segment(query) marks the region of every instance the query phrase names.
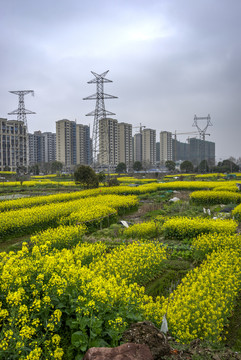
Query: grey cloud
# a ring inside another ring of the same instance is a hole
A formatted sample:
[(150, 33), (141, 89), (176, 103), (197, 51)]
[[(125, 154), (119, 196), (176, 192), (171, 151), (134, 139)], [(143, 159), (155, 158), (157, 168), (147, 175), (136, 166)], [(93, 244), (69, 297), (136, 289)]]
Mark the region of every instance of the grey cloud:
[(94, 109), (94, 101), (83, 101), (82, 98), (94, 93), (95, 87), (86, 83), (92, 78), (91, 70), (100, 73), (109, 69), (108, 77), (114, 81), (106, 86), (105, 92), (118, 96), (116, 100), (106, 101), (106, 108), (116, 113), (116, 118), (137, 125), (141, 122), (158, 130), (180, 131), (192, 131), (193, 114), (204, 116), (210, 113), (213, 121), (210, 140), (217, 142), (217, 157), (241, 156), (238, 135), (241, 130), (240, 120), (241, 114), (240, 101), (241, 79), (240, 71), (241, 45), (239, 41), (241, 4), (239, 0), (206, 0), (195, 2), (191, 0), (152, 0), (148, 2), (141, 0), (94, 1), (88, 2), (76, 0), (40, 1), (25, 0), (21, 3), (17, 0), (10, 0), (2, 2), (0, 42), (1, 53), (0, 62), (1, 81), (0, 88), (1, 117), (7, 117), (7, 113), (17, 107), (17, 97), (9, 94), (7, 90), (35, 89), (36, 98), (26, 97), (26, 107), (38, 113), (28, 118), (30, 132), (38, 129), (55, 131), (55, 120), (66, 117), (81, 123), (92, 123), (93, 119), (84, 115)]

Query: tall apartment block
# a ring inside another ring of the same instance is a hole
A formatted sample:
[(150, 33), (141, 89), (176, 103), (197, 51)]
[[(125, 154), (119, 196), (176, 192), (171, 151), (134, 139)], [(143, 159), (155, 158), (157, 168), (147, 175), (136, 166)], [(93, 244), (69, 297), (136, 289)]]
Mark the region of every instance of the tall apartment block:
[(99, 120), (99, 152), (98, 161), (101, 166), (106, 166), (110, 165), (110, 167), (115, 167), (118, 163), (119, 158), (118, 153), (118, 121), (115, 119), (107, 118), (103, 118)]
[(185, 143), (172, 139), (173, 149), (173, 160), (176, 161), (182, 160), (181, 161), (187, 160), (192, 162), (195, 166), (199, 165), (202, 160), (206, 160), (211, 165), (215, 165), (215, 144), (216, 143), (196, 138), (189, 138), (187, 143)]
[(56, 159), (56, 134), (51, 132), (44, 132), (43, 131), (42, 136), (44, 140), (44, 162), (48, 162), (55, 161)]
[(86, 165), (90, 165), (91, 163), (91, 150), (90, 131), (90, 127), (87, 125), (77, 124), (76, 127), (76, 160), (77, 164)]
[(0, 170), (3, 171), (9, 168), (12, 171), (17, 171), (19, 167), (23, 166), (27, 168), (27, 134), (26, 127), (23, 121), (13, 120), (8, 120), (4, 118), (0, 118)]
[(156, 164), (156, 130), (150, 129), (144, 129), (142, 132), (142, 162), (144, 166), (155, 166)]
[(36, 131), (32, 134), (28, 133), (28, 163), (30, 166), (35, 164), (38, 163), (46, 163), (51, 162), (56, 160), (56, 134), (51, 132), (46, 132), (42, 133), (41, 131)]
[(160, 132), (160, 163), (161, 165), (165, 165), (165, 162), (173, 159), (172, 154), (172, 133), (167, 131), (164, 131)]
[(140, 133), (138, 133), (134, 135), (134, 162), (138, 161), (141, 162), (142, 162), (142, 134)]
[(131, 165), (133, 161), (133, 157), (132, 138), (132, 125), (127, 123), (121, 122), (122, 123), (118, 123), (118, 152), (119, 154), (118, 159), (118, 163), (122, 162), (126, 164), (127, 167)]
[(62, 162), (64, 166), (64, 171), (69, 171), (73, 170), (76, 164), (77, 159), (76, 158), (76, 121), (71, 121), (67, 119), (62, 120), (56, 121), (56, 160)]
[(189, 145), (188, 143), (184, 143), (179, 141), (175, 139), (172, 139), (173, 159), (174, 162), (182, 160), (181, 161), (189, 160)]
[(160, 142), (156, 142), (156, 164), (159, 165), (160, 163)]
[(199, 165), (202, 160), (207, 160), (207, 161), (210, 165), (214, 165), (215, 163), (215, 143), (208, 141), (207, 141), (200, 139), (194, 138), (190, 138), (189, 141), (189, 160), (195, 165)]

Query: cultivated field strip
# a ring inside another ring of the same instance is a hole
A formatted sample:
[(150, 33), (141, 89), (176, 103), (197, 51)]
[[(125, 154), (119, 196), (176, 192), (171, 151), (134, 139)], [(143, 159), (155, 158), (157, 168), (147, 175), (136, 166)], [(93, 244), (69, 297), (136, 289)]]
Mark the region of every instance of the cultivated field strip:
[(0, 241), (1, 241), (10, 236), (19, 236), (29, 234), (46, 229), (49, 227), (55, 227), (61, 224), (61, 221), (67, 221), (67, 217), (76, 212), (75, 222), (82, 223), (102, 218), (115, 213), (117, 208), (120, 212), (120, 209), (125, 208), (129, 209), (136, 206), (139, 202), (135, 196), (105, 195), (106, 196), (93, 197), (60, 203), (55, 203), (29, 208), (9, 211), (0, 213)]

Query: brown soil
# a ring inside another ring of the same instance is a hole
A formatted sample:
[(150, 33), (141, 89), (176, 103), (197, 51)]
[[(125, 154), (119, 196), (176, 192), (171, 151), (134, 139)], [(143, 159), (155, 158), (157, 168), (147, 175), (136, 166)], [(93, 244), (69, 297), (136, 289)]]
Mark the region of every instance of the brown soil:
[(125, 331), (122, 337), (122, 342), (130, 342), (138, 344), (144, 344), (148, 346), (152, 354), (154, 360), (241, 360), (241, 354), (230, 350), (228, 348), (221, 351), (220, 350), (216, 350), (204, 345), (199, 339), (192, 341), (189, 346), (182, 346), (174, 341), (172, 337), (164, 335), (163, 333), (150, 322), (145, 321), (137, 323), (131, 325), (130, 328)]
[(169, 344), (165, 335), (159, 331), (159, 329), (155, 327), (152, 323), (147, 321), (136, 323), (131, 325), (130, 328), (123, 333), (122, 340), (123, 342), (127, 342), (139, 344), (144, 344), (148, 346), (152, 354), (154, 360), (164, 359), (163, 358), (164, 355), (170, 354), (171, 349)]
[(177, 191), (179, 192), (174, 192), (173, 195), (181, 200), (185, 201), (189, 201), (190, 200), (189, 196), (191, 192), (189, 191)]
[(157, 210), (162, 208), (162, 204), (160, 203), (152, 203), (148, 201), (145, 201), (141, 202), (137, 211), (135, 212), (124, 216), (125, 220), (128, 222), (130, 221), (136, 223), (141, 223), (147, 220), (143, 220), (142, 218), (147, 212)]

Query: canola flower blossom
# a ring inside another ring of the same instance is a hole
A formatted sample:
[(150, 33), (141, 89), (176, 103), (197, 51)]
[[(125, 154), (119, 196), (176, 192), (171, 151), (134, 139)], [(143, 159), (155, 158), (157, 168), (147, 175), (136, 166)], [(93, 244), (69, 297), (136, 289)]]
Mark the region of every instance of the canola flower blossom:
[(191, 239), (201, 234), (208, 233), (221, 233), (230, 234), (235, 232), (238, 225), (236, 221), (229, 219), (230, 220), (216, 219), (199, 218), (179, 217), (174, 217), (166, 220), (162, 227), (163, 233), (166, 238)]
[(47, 250), (55, 249), (70, 248), (80, 242), (87, 229), (85, 225), (74, 226), (60, 226), (56, 228), (50, 228), (35, 235), (30, 238), (31, 244), (41, 246), (44, 245)]
[(196, 338), (205, 339), (212, 342), (219, 342), (226, 338), (223, 333), (224, 329), (228, 324), (229, 318), (234, 307), (237, 296), (241, 289), (241, 275), (240, 252), (232, 250), (213, 251), (201, 265), (201, 266), (188, 273), (174, 292), (170, 296), (166, 303), (162, 303), (162, 307), (166, 308), (169, 300), (167, 319), (169, 326), (173, 335), (182, 343), (186, 343)]
[(157, 216), (154, 221), (145, 222), (131, 226), (123, 231), (123, 235), (127, 237), (136, 238), (155, 238), (163, 234), (167, 238), (187, 239), (191, 239), (201, 234), (208, 233), (235, 233), (237, 226), (237, 222), (233, 220), (229, 219), (228, 220), (218, 219), (197, 218), (181, 217), (169, 217)]
[(208, 234), (200, 235), (196, 238), (192, 240), (192, 246), (195, 251), (199, 257), (204, 258), (205, 256), (213, 251), (218, 251), (226, 249), (226, 250), (233, 249), (237, 251), (241, 248), (241, 235), (239, 234), (214, 233), (210, 233)]
[(119, 177), (116, 179), (120, 182), (125, 183), (133, 183), (142, 184), (151, 183), (155, 183), (158, 181), (155, 179), (140, 179), (132, 177), (122, 176), (124, 177)]
[(105, 258), (97, 262), (91, 264), (91, 268), (100, 275), (108, 279), (109, 276), (114, 276), (118, 279), (125, 279), (129, 283), (133, 283), (137, 282), (139, 285), (143, 285), (155, 277), (160, 271), (163, 261), (167, 258), (165, 247), (161, 243), (147, 242), (134, 242), (127, 246), (123, 245), (112, 251), (111, 253), (107, 254)]
[(198, 179), (211, 179), (224, 178), (226, 175), (222, 173), (211, 173), (209, 174), (199, 174), (195, 175), (195, 178)]
[[(118, 195), (127, 194), (143, 194), (160, 190), (193, 190), (214, 189), (220, 186), (224, 189), (233, 191), (234, 187), (236, 188), (236, 181), (226, 181), (221, 185), (214, 181), (177, 181), (173, 182), (163, 183), (158, 183), (154, 182), (141, 185), (137, 187), (130, 187), (125, 185), (116, 187), (104, 187), (95, 189), (91, 189), (74, 192), (50, 195), (46, 196), (34, 196), (36, 197), (18, 199), (2, 201), (0, 203), (0, 213), (9, 210), (15, 210), (23, 208), (32, 207), (40, 205), (45, 205), (55, 203), (65, 202), (69, 201), (78, 200), (82, 198), (92, 197), (102, 195), (109, 195), (114, 194)], [(42, 182), (43, 186), (52, 182), (47, 179)], [(27, 182), (30, 186), (33, 182)]]
[[(0, 336), (0, 357), (4, 354), (8, 356), (18, 354), (19, 359), (31, 358), (37, 351), (37, 347), (41, 349), (41, 357), (55, 359), (64, 359), (64, 353), (62, 341), (64, 337), (71, 336), (70, 342), (64, 347), (70, 347), (75, 355), (85, 352), (88, 346), (95, 341), (103, 341), (102, 333), (111, 333), (115, 343), (120, 337), (122, 332), (133, 319), (144, 319), (140, 304), (146, 301), (143, 288), (131, 281), (139, 278), (144, 280), (148, 273), (153, 275), (160, 266), (161, 262), (165, 257), (164, 250), (159, 244), (133, 244), (126, 250), (123, 245), (119, 254), (120, 264), (122, 263), (121, 271), (117, 274), (118, 268), (113, 265), (109, 268), (112, 262), (110, 255), (106, 256), (106, 262), (102, 260), (107, 248), (105, 244), (88, 244), (84, 243), (70, 249), (47, 251), (44, 245), (35, 245), (30, 253), (28, 246), (24, 244), (22, 250), (16, 253), (1, 253), (0, 276), (0, 282), (2, 298), (1, 308), (2, 332)], [(132, 274), (130, 274), (131, 265), (137, 264), (138, 260), (146, 264), (146, 269), (140, 266), (132, 269)], [(101, 275), (99, 269), (102, 263), (105, 267), (106, 271)], [(118, 256), (118, 251), (114, 251), (112, 257), (113, 262)], [(90, 329), (93, 333), (97, 332), (98, 336), (89, 337)], [(110, 345), (114, 344), (111, 339), (107, 337)], [(62, 317), (63, 312), (68, 315), (66, 319)], [(8, 333), (8, 328), (12, 329), (12, 334)], [(78, 331), (82, 329), (81, 338)], [(89, 264), (98, 264), (92, 266), (88, 268)]]
[[(130, 195), (131, 196), (111, 195), (104, 195), (96, 197), (90, 197), (86, 199), (82, 199), (56, 204), (51, 204), (29, 208), (9, 211), (4, 213), (0, 213), (0, 241), (2, 241), (8, 236), (17, 234), (20, 235), (30, 234), (38, 230), (42, 230), (51, 227), (55, 227), (59, 225), (59, 220), (63, 225), (63, 218), (70, 216), (70, 214), (78, 211), (78, 222), (81, 223), (99, 218), (103, 218), (103, 216), (108, 216), (113, 214), (117, 211), (124, 211), (137, 206), (138, 202), (137, 197)], [(108, 203), (110, 213), (108, 214), (106, 207), (103, 203)], [(101, 210), (101, 206), (106, 209), (102, 213), (98, 214)]]
[(42, 196), (37, 196), (29, 198), (24, 198), (11, 200), (1, 201), (0, 204), (0, 212), (4, 212), (10, 210), (15, 210), (23, 208), (28, 208), (43, 205), (49, 205), (55, 203), (67, 202), (81, 199), (91, 197), (96, 197), (102, 195), (119, 195), (126, 194), (130, 195), (134, 192), (138, 193), (149, 191), (149, 189), (142, 188), (137, 191), (127, 186), (121, 187), (112, 188), (114, 187), (107, 187), (95, 189), (84, 190), (76, 192), (56, 194), (52, 195)]
[[(223, 204), (235, 203), (237, 204), (241, 202), (241, 194), (234, 191), (230, 191), (229, 189), (225, 190), (224, 187), (221, 191), (219, 187), (218, 187), (211, 191), (196, 191), (190, 194), (190, 199), (196, 204), (206, 205)], [(236, 188), (237, 190), (237, 185)]]
[[(187, 229), (195, 236), (207, 231), (208, 234), (200, 236), (191, 243), (199, 250), (209, 254), (201, 266), (188, 273), (181, 283), (169, 298), (159, 297), (155, 299), (145, 294), (144, 285), (158, 275), (166, 257), (166, 249), (160, 243), (139, 241), (128, 245), (122, 245), (113, 250), (103, 243), (80, 243), (73, 247), (87, 230), (88, 221), (99, 221), (101, 208), (106, 209), (107, 203), (114, 214), (137, 205), (138, 201), (135, 196), (121, 196), (117, 194), (100, 194), (100, 189), (92, 189), (98, 191), (93, 196), (66, 202), (37, 206), (40, 220), (47, 226), (57, 226), (62, 222), (82, 224), (61, 226), (44, 231), (31, 237), (31, 248), (24, 244), (20, 252), (0, 253), (0, 325), (2, 329), (0, 336), (0, 357), (27, 359), (51, 359), (64, 360), (66, 353), (71, 354), (72, 358), (83, 355), (88, 348), (94, 346), (116, 346), (124, 330), (132, 322), (148, 319), (159, 326), (166, 311), (170, 331), (181, 343), (189, 342), (197, 337), (218, 343), (224, 338), (223, 331), (233, 310), (237, 296), (241, 289), (241, 272), (239, 242), (239, 236), (234, 233), (237, 223), (231, 220), (221, 220), (182, 218), (164, 218), (156, 219), (164, 227), (169, 222), (170, 237), (175, 233), (181, 238), (186, 237)], [(33, 211), (33, 208), (5, 212), (5, 219), (13, 213), (24, 214), (23, 210)], [(29, 230), (38, 229), (38, 223), (34, 220)], [(141, 231), (137, 229), (139, 240), (143, 237)], [(149, 224), (143, 225), (143, 234)], [(154, 184), (147, 184), (152, 190)], [(46, 220), (42, 217), (46, 210)], [(55, 215), (51, 214), (52, 208)], [(203, 220), (207, 223), (204, 227)]]
[(117, 212), (117, 210), (109, 206), (101, 204), (96, 204), (96, 205), (88, 207), (87, 207), (84, 212), (83, 209), (76, 211), (72, 213), (67, 217), (63, 217), (60, 221), (60, 223), (65, 225), (84, 224), (98, 226), (98, 224), (102, 222), (106, 217), (108, 220), (116, 220)]
[[(233, 249), (225, 249), (221, 251), (214, 251), (201, 266), (188, 273), (181, 283), (168, 299), (157, 297), (154, 302), (152, 297), (145, 295), (144, 288), (136, 284), (144, 284), (156, 276), (161, 269), (162, 261), (166, 258), (165, 251), (161, 244), (150, 242), (146, 243), (136, 242), (127, 246), (123, 245), (110, 252), (105, 244), (99, 243), (92, 244), (82, 243), (71, 249), (55, 250), (51, 252), (45, 245), (35, 245), (31, 253), (25, 243), (22, 250), (16, 253), (1, 253), (0, 280), (2, 299), (0, 310), (3, 331), (0, 337), (0, 354), (19, 354), (20, 359), (32, 356), (37, 348), (41, 349), (41, 356), (64, 360), (64, 353), (67, 349), (62, 342), (62, 336), (72, 335), (69, 344), (74, 354), (82, 353), (96, 341), (103, 341), (103, 333), (111, 334), (110, 345), (115, 346), (122, 333), (130, 322), (147, 319), (159, 326), (168, 307), (168, 322), (171, 333), (182, 342), (188, 342), (198, 337), (216, 342), (221, 340), (220, 335), (227, 324), (238, 293), (241, 288), (241, 268), (239, 260), (240, 253)], [(97, 335), (93, 338), (89, 336), (90, 331)], [(63, 319), (63, 312), (70, 315)], [(40, 345), (39, 341), (44, 337), (45, 341)], [(8, 332), (9, 327), (13, 333)]]
[(236, 220), (237, 219), (239, 221), (241, 221), (241, 204), (237, 206), (236, 206), (232, 212), (232, 214)]
[(4, 182), (4, 187), (17, 187), (21, 186), (27, 187), (42, 186), (51, 185), (52, 183), (52, 181), (48, 179), (41, 179), (37, 180), (33, 180), (23, 181), (21, 184), (21, 181), (8, 181)]
[(123, 235), (128, 238), (140, 238), (138, 239), (144, 238), (146, 239), (151, 238), (155, 238), (159, 236), (161, 232), (161, 222), (157, 221), (152, 220), (154, 221), (144, 222), (139, 224), (135, 224), (127, 228), (123, 231)]

